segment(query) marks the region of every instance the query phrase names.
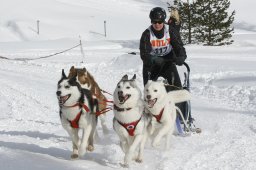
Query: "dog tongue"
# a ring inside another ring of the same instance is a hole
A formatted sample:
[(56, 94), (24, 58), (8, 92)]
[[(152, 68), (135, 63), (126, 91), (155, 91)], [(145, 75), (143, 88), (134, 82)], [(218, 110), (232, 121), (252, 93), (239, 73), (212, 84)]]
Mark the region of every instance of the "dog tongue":
[(64, 96), (61, 96), (60, 99), (62, 100), (66, 100), (68, 96), (68, 95)]
[(124, 100), (127, 100), (129, 97), (129, 95), (125, 95)]
[(125, 102), (129, 97), (129, 95), (127, 94), (124, 96), (118, 96), (120, 102)]
[(59, 99), (59, 103), (62, 104), (65, 102), (68, 97), (68, 95), (64, 96), (61, 96)]

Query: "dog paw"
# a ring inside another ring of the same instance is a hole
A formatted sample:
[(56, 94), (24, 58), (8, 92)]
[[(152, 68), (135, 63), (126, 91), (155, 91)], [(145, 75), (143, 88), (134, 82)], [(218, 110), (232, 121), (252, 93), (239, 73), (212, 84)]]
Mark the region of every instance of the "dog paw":
[(78, 154), (78, 147), (74, 148), (73, 149), (72, 155), (73, 154), (79, 155)]
[(71, 157), (72, 160), (75, 160), (79, 158), (78, 154), (72, 154)]
[(141, 158), (137, 158), (136, 157), (135, 162), (140, 163), (144, 162), (143, 161), (143, 159)]
[(88, 151), (92, 152), (93, 150), (94, 152), (94, 146), (90, 145), (88, 145), (87, 150)]
[(155, 148), (159, 148), (160, 146), (160, 142), (156, 141), (155, 140), (152, 144), (153, 147)]
[(124, 168), (129, 168), (129, 164), (124, 163), (120, 163), (120, 166)]

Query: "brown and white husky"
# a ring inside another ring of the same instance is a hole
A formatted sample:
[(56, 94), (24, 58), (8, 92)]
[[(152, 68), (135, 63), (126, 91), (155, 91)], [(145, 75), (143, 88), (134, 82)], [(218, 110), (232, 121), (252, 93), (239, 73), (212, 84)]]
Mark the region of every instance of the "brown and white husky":
[(106, 125), (106, 114), (105, 114), (109, 109), (107, 105), (107, 100), (105, 96), (103, 94), (98, 84), (93, 77), (86, 68), (76, 68), (73, 66), (72, 66), (69, 73), (68, 78), (70, 78), (76, 75), (77, 75), (77, 79), (83, 89), (84, 88), (90, 90), (94, 97), (98, 100), (99, 104), (99, 116), (101, 123), (101, 124), (103, 131), (104, 134), (107, 134), (109, 131)]

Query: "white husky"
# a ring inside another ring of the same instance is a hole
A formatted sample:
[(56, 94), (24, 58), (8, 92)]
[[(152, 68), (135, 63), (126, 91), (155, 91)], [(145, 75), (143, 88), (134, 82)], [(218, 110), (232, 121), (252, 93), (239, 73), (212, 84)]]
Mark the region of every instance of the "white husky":
[[(120, 139), (120, 145), (122, 149), (125, 154), (124, 161), (124, 166), (128, 166), (134, 157), (136, 162), (142, 162), (144, 149), (145, 144), (147, 136), (147, 118), (144, 116), (143, 111), (144, 108), (142, 99), (141, 98), (142, 96), (140, 91), (136, 84), (135, 80), (136, 76), (134, 75), (132, 79), (128, 80), (128, 76), (126, 74), (120, 81), (117, 86), (114, 92), (114, 115), (113, 124), (115, 132), (117, 133)], [(138, 148), (138, 156), (136, 152)]]
[(152, 144), (153, 147), (158, 147), (163, 137), (166, 137), (166, 147), (168, 150), (169, 146), (169, 142), (170, 136), (173, 132), (175, 127), (176, 113), (176, 109), (175, 104), (189, 100), (190, 100), (190, 93), (186, 90), (180, 90), (172, 91), (167, 93), (166, 89), (165, 88), (165, 83), (167, 83), (163, 80), (153, 81), (149, 80), (145, 86), (144, 91), (144, 96), (145, 106), (146, 108), (149, 112), (151, 116), (151, 120), (148, 126), (148, 131), (150, 135), (152, 135), (153, 139)]
[[(73, 153), (71, 156), (72, 159), (78, 158), (78, 156), (82, 157), (85, 154), (86, 150), (92, 151), (94, 149), (93, 144), (94, 135), (96, 127), (97, 121), (96, 115), (94, 113), (97, 109), (98, 105), (97, 100), (93, 99), (91, 94), (89, 90), (81, 88), (80, 84), (76, 81), (76, 77), (68, 79), (65, 74), (63, 69), (62, 71), (62, 77), (58, 84), (58, 88), (56, 93), (59, 101), (60, 113), (60, 117), (62, 125), (71, 137), (73, 145)], [(80, 141), (78, 133), (79, 128), (83, 130), (83, 135)]]

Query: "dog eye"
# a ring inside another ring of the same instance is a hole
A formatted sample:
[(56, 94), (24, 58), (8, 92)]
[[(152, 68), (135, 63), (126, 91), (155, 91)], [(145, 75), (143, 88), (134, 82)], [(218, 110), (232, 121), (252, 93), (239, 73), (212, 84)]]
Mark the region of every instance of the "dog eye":
[(120, 88), (120, 85), (118, 85), (117, 88)]
[(71, 87), (69, 86), (65, 86), (66, 89), (69, 89)]
[(126, 89), (130, 89), (129, 85), (127, 88), (126, 86)]
[(154, 90), (154, 92), (157, 92), (157, 90)]

